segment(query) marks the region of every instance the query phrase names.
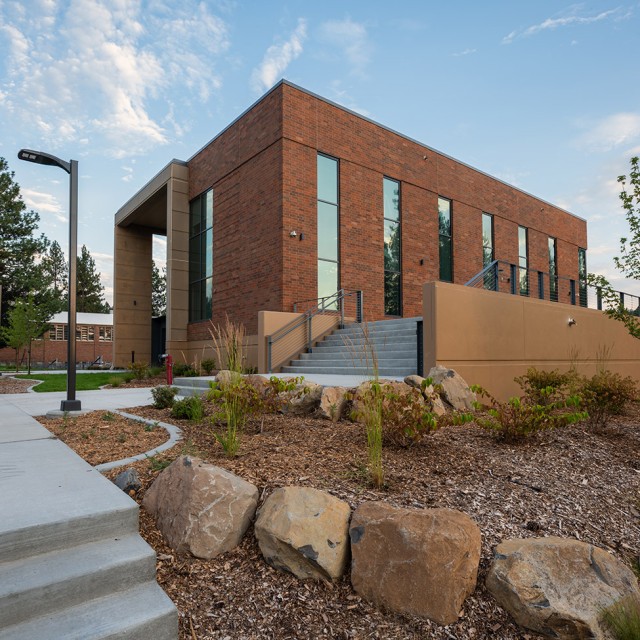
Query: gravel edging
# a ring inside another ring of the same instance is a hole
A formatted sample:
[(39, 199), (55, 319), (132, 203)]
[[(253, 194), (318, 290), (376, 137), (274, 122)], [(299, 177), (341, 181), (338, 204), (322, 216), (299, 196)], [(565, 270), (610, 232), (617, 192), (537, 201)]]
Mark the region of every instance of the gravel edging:
[(170, 437), (165, 443), (153, 449), (143, 453), (123, 459), (97, 465), (93, 467), (101, 473), (109, 470), (130, 464), (137, 461), (143, 460), (156, 454), (171, 448), (182, 439), (182, 431), (174, 425), (167, 423), (148, 419), (143, 417), (118, 410), (113, 410), (113, 412), (126, 418), (147, 424), (160, 426), (168, 432)]

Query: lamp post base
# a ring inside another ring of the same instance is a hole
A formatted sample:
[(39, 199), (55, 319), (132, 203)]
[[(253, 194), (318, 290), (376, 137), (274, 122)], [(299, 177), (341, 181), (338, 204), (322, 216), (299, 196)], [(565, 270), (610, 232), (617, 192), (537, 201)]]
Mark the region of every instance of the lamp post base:
[(62, 412), (81, 411), (81, 401), (76, 399), (77, 400), (67, 400), (69, 399), (61, 401), (60, 409)]

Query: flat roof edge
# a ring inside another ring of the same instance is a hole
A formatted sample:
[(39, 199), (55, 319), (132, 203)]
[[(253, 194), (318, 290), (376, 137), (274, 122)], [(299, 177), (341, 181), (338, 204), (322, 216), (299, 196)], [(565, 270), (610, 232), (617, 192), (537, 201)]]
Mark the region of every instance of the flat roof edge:
[(175, 165), (186, 167), (188, 166), (187, 162), (176, 159), (172, 159), (130, 198), (126, 201), (124, 205), (118, 209), (115, 215), (115, 222), (116, 226), (122, 222), (138, 207), (152, 196), (167, 183), (171, 176), (171, 167)]

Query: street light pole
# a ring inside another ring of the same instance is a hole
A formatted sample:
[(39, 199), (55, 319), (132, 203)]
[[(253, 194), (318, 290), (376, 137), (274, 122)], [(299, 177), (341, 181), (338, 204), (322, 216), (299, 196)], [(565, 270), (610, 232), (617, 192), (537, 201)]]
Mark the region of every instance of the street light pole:
[(74, 160), (67, 162), (53, 155), (38, 151), (23, 149), (17, 154), (19, 159), (34, 163), (60, 167), (70, 175), (69, 222), (69, 275), (67, 360), (67, 400), (62, 400), (60, 410), (64, 412), (81, 411), (81, 401), (76, 398), (76, 283), (77, 261), (77, 228), (78, 206), (78, 161)]

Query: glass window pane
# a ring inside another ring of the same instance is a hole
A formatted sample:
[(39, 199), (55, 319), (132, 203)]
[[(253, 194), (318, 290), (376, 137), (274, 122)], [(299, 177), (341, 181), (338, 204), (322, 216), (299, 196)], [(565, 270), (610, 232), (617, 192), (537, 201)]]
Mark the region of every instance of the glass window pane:
[(320, 155), (317, 155), (317, 177), (318, 199), (329, 202), (334, 204), (338, 204), (338, 163), (335, 159)]
[(384, 177), (383, 184), (384, 212), (384, 218), (396, 221), (400, 221), (400, 184), (396, 181)]
[(440, 271), (440, 280), (451, 282), (452, 280), (452, 245), (451, 238), (444, 236), (440, 236), (439, 241)]
[(518, 227), (519, 263), (520, 267), (527, 267), (527, 229), (523, 227)]
[(199, 197), (193, 200), (190, 204), (190, 236), (195, 235), (200, 232), (201, 226), (201, 198)]
[(387, 271), (400, 271), (400, 225), (395, 222), (384, 220), (384, 269)]
[(204, 223), (203, 228), (211, 228), (213, 225), (213, 190), (211, 189), (205, 194), (204, 209)]
[(448, 199), (440, 198), (438, 200), (439, 226), (439, 234), (442, 235), (451, 236), (451, 203)]
[(493, 261), (493, 251), (491, 247), (483, 247), (483, 266), (485, 267), (492, 263)]
[(322, 202), (318, 202), (318, 258), (336, 261), (338, 260), (338, 208), (334, 205)]
[(213, 275), (213, 232), (211, 228), (201, 235), (204, 242), (203, 250), (204, 262), (204, 269), (203, 277), (209, 277)]
[(190, 321), (199, 320), (201, 317), (201, 282), (196, 282), (189, 285), (189, 317)]
[(331, 296), (338, 291), (338, 264), (334, 262), (329, 262), (322, 260), (318, 260), (318, 298)]
[(401, 315), (400, 306), (400, 273), (385, 272), (385, 298), (384, 302), (386, 315)]
[(491, 248), (493, 247), (493, 218), (491, 215), (483, 213), (482, 216), (482, 234), (483, 246)]
[(212, 317), (213, 279), (210, 277), (205, 280), (202, 284), (202, 310), (201, 319), (209, 319)]
[(201, 277), (200, 242), (201, 235), (197, 235), (189, 239), (189, 281), (192, 282), (199, 280)]

